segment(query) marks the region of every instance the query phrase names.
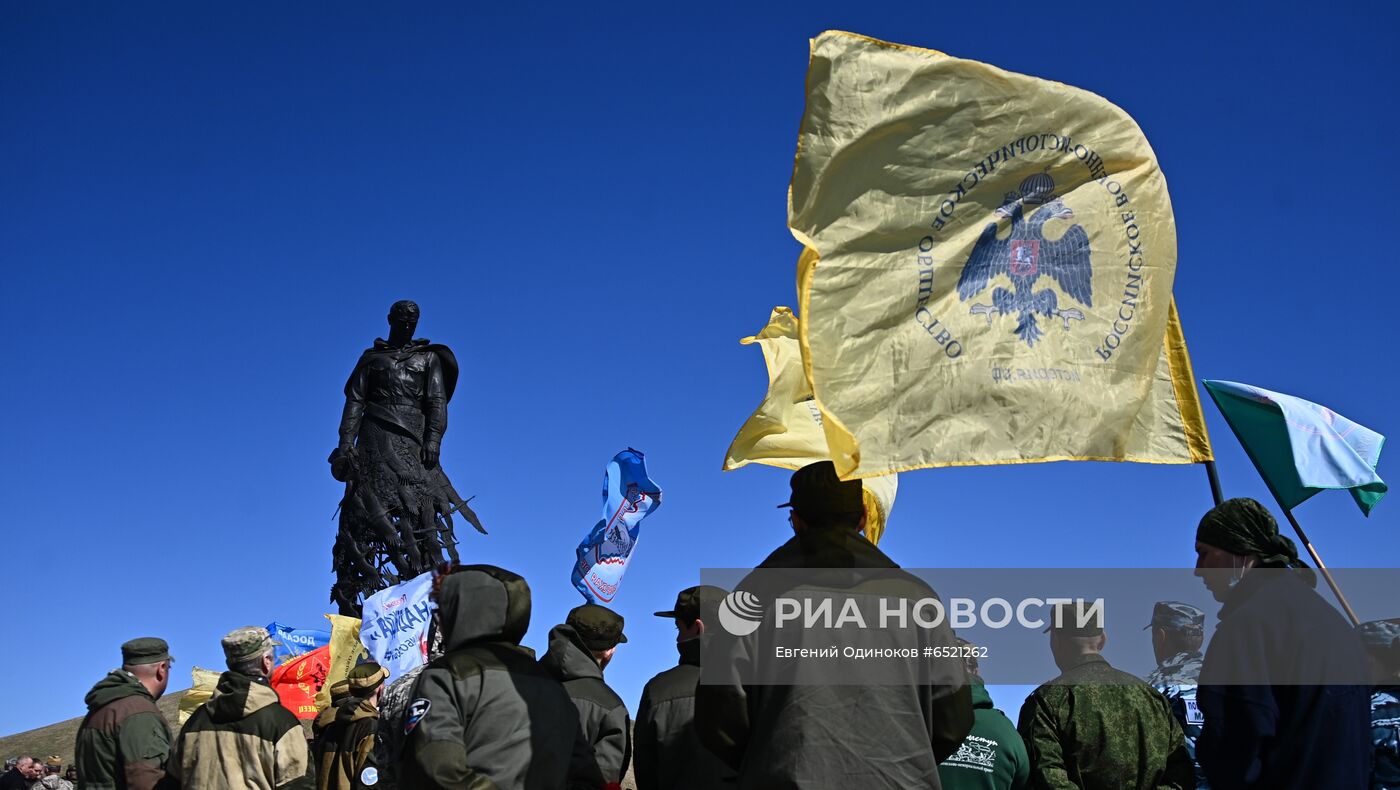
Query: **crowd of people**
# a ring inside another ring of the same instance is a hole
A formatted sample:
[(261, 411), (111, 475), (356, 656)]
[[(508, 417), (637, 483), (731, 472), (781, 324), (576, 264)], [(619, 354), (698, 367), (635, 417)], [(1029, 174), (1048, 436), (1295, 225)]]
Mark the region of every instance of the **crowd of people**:
[[(164, 640), (143, 637), (122, 645), (122, 665), (93, 686), (75, 746), (79, 789), (353, 788), (619, 788), (630, 766), (639, 790), (670, 788), (1179, 788), (1400, 788), (1400, 621), (1372, 621), (1355, 630), (1314, 590), (1315, 580), (1262, 504), (1236, 498), (1209, 510), (1196, 530), (1197, 573), (1222, 606), (1211, 643), (1204, 646), (1205, 611), (1175, 600), (1157, 603), (1147, 624), (1158, 667), (1145, 681), (1114, 668), (1104, 659), (1105, 630), (1092, 616), (1055, 617), (1048, 631), (1050, 652), (1061, 673), (1028, 696), (1015, 723), (993, 707), (975, 658), (960, 659), (948, 682), (897, 685), (839, 684), (763, 686), (701, 682), (701, 655), (714, 636), (726, 590), (704, 585), (681, 590), (672, 608), (655, 614), (674, 621), (679, 662), (646, 683), (635, 720), (604, 676), (625, 635), (623, 617), (601, 605), (582, 604), (551, 630), (543, 657), (521, 644), (531, 620), (530, 587), (519, 574), (491, 565), (452, 565), (434, 578), (435, 621), (428, 663), (389, 682), (386, 669), (364, 662), (330, 689), (332, 702), (306, 731), (268, 685), (275, 645), (264, 627), (237, 628), (221, 640), (227, 664), (212, 698), (173, 733), (154, 704), (168, 686), (172, 658)], [(794, 535), (758, 568), (899, 568), (865, 536), (861, 483), (839, 480), (828, 461), (794, 472), (789, 517)], [(0, 790), (66, 787), (61, 761), (24, 757), (0, 779)], [(1373, 683), (1297, 682), (1297, 678), (1343, 678), (1368, 669)]]

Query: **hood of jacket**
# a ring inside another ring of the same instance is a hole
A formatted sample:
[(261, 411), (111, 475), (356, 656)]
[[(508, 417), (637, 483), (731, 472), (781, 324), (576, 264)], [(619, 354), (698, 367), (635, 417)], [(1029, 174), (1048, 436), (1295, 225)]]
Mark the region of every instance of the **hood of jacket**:
[(969, 682), (972, 704), (974, 709), (993, 709), (994, 705), (983, 680), (979, 677), (975, 676), (970, 676)]
[(92, 688), (84, 700), (90, 712), (123, 698), (135, 695), (143, 695), (154, 702), (154, 698), (135, 676), (121, 668), (112, 671)]
[(279, 697), (265, 679), (252, 677), (238, 672), (226, 671), (220, 676), (208, 705), (212, 720), (219, 723), (239, 721), (268, 706), (279, 704)]
[(454, 651), (475, 642), (501, 641), (519, 645), (528, 628), (531, 612), (530, 589), (523, 578), (509, 571), (490, 565), (470, 565), (442, 578), (437, 597), (438, 620), (444, 651)]
[(581, 678), (592, 678), (603, 679), (602, 671), (573, 627), (566, 624), (554, 626), (549, 633), (548, 650), (539, 663), (561, 682)]
[(46, 790), (58, 790), (66, 785), (71, 787), (71, 783), (67, 783), (59, 774), (51, 774), (43, 777), (33, 786), (36, 788), (43, 788)]
[(335, 710), (335, 721), (342, 722), (354, 722), (372, 718), (378, 718), (380, 709), (367, 699), (356, 699), (347, 701)]

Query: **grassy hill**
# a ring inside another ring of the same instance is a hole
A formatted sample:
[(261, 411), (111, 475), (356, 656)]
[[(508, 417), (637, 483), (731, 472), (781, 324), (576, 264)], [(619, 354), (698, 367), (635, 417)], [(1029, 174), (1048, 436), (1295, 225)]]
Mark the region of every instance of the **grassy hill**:
[[(59, 755), (66, 766), (72, 762), (74, 755), (74, 744), (77, 731), (82, 722), (82, 716), (36, 729), (0, 738), (0, 760), (26, 755), (42, 760), (51, 755)], [(156, 704), (174, 730), (177, 717), (179, 701), (184, 691), (167, 692)]]

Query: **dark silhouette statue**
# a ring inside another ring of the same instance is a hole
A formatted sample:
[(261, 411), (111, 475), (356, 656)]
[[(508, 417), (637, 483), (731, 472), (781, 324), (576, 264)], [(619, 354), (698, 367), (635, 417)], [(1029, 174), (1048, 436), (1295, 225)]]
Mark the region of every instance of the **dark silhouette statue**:
[(447, 409), (458, 379), (458, 362), (449, 347), (413, 337), (421, 312), (412, 300), (393, 303), (388, 316), (389, 339), (378, 339), (361, 355), (345, 386), (345, 404), (339, 430), (339, 444), (329, 458), (333, 477), (346, 485), (339, 512), (339, 528), (333, 551), (333, 568), (337, 577), (330, 596), (344, 615), (360, 617), (363, 599), (384, 588), (426, 572), (444, 561), (458, 561), (452, 515), (460, 513), (479, 531), (485, 532), (477, 517), (458, 494), (439, 465), (441, 443), (447, 426)]

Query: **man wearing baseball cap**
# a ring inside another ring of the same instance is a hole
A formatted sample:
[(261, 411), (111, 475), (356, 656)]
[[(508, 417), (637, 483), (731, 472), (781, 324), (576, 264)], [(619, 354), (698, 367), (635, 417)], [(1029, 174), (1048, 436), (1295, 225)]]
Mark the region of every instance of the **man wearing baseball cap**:
[(1162, 601), (1155, 603), (1150, 623), (1143, 630), (1150, 630), (1157, 667), (1147, 678), (1147, 682), (1164, 695), (1171, 705), (1173, 713), (1183, 731), (1187, 748), (1193, 760), (1197, 790), (1206, 790), (1209, 786), (1194, 754), (1203, 721), (1196, 699), (1199, 675), (1202, 664), (1202, 653), (1205, 613), (1196, 607), (1178, 601)]
[(634, 776), (638, 790), (659, 790), (666, 788), (693, 790), (732, 787), (735, 772), (700, 744), (694, 729), (695, 694), (700, 675), (701, 646), (707, 630), (717, 626), (719, 605), (728, 592), (718, 587), (702, 585), (684, 589), (679, 593), (672, 610), (655, 612), (656, 616), (675, 620), (679, 664), (656, 675), (644, 687), (635, 728)]
[(132, 639), (121, 646), (122, 664), (97, 683), (84, 698), (89, 710), (76, 736), (75, 759), (86, 787), (123, 787), (129, 790), (151, 790), (165, 778), (171, 747), (171, 732), (155, 703), (167, 689), (172, 658), (165, 640), (153, 637)]
[(615, 653), (617, 645), (628, 641), (623, 631), (624, 619), (612, 610), (596, 604), (586, 603), (571, 610), (564, 624), (550, 630), (548, 651), (540, 661), (541, 667), (562, 684), (577, 709), (584, 737), (592, 746), (596, 763), (606, 785), (619, 785), (631, 761), (631, 730), (629, 713), (623, 701), (604, 681), (603, 673)]
[(1056, 605), (1049, 618), (1050, 650), (1061, 675), (1036, 689), (1026, 700), (1020, 711), (1018, 729), (1030, 754), (1032, 787), (1155, 788), (1194, 786), (1191, 758), (1186, 750), (1181, 730), (1164, 696), (1138, 678), (1111, 667), (1101, 654), (1106, 642), (1102, 611), (1084, 602)]
[(371, 660), (353, 667), (344, 682), (344, 699), (330, 709), (335, 711), (333, 719), (325, 726), (314, 746), (314, 756), (318, 790), (350, 790), (376, 784), (378, 769), (372, 760), (379, 715), (379, 704), (389, 671)]
[(213, 697), (190, 716), (176, 739), (169, 770), (185, 790), (219, 790), (237, 787), (312, 789), (313, 783), (305, 734), (296, 717), (280, 703), (268, 680), (274, 666), (274, 641), (265, 627), (249, 626), (231, 631), (220, 640), (228, 669), (219, 677)]

